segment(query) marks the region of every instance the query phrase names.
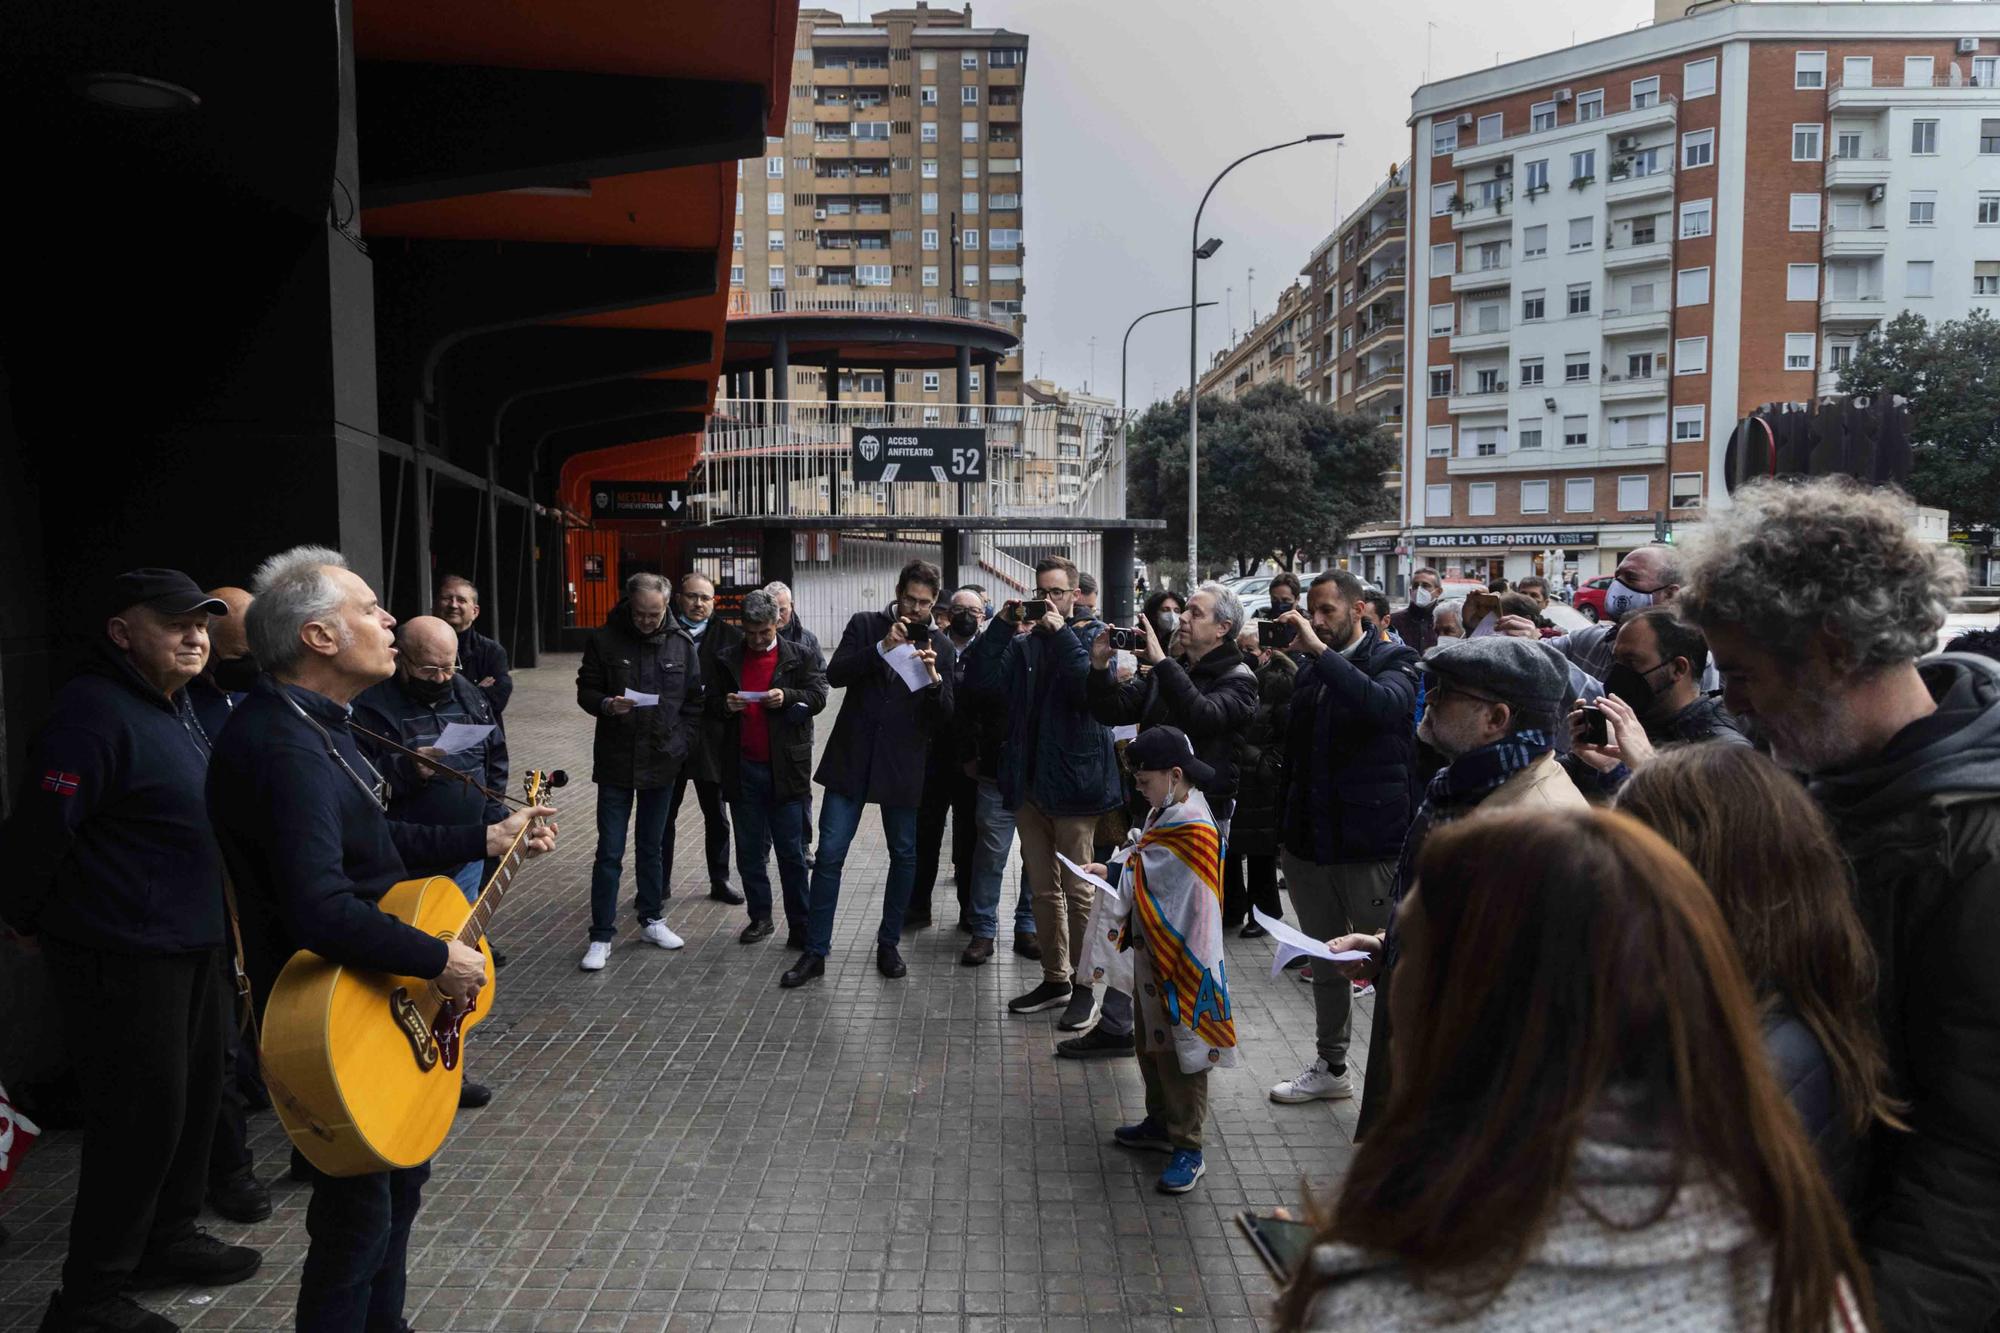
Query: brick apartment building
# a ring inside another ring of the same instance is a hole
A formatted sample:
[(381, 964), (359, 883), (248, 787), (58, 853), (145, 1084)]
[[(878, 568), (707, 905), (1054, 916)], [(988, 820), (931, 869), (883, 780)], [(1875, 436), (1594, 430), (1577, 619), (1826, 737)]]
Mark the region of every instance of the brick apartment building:
[[(2000, 4), (1986, 3), (1718, 4), (1632, 32), (1427, 85), (1413, 94), (1410, 206), (1403, 539), (1414, 562), (1476, 577), (1608, 573), (1625, 551), (1654, 537), (1656, 520), (1692, 519), (1720, 497), (1724, 449), (1741, 414), (1769, 401), (1803, 401), (1832, 390), (1840, 367), (1866, 332), (1907, 308), (1935, 320), (2000, 309)], [(1367, 382), (1343, 351), (1331, 370)]]
[(1279, 295), (1277, 307), (1231, 346), (1216, 353), (1199, 382), (1199, 393), (1205, 397), (1213, 394), (1235, 399), (1257, 385), (1275, 380), (1289, 385), (1295, 381), (1295, 367), (1306, 325), (1305, 287), (1296, 281)]

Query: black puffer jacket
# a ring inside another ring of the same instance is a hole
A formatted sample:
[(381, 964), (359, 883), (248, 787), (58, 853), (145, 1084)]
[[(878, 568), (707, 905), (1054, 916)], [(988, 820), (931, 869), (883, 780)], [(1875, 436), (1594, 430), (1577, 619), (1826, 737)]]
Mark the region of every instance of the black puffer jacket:
[[(599, 784), (646, 789), (669, 786), (698, 744), (703, 708), (703, 684), (696, 644), (669, 616), (653, 635), (641, 635), (633, 625), (628, 601), (621, 601), (587, 642), (577, 678), (578, 706), (597, 719), (593, 756), (593, 780)], [(605, 712), (605, 703), (628, 689), (660, 696), (657, 707), (637, 707), (620, 716)]]
[(1819, 1039), (1780, 996), (1765, 1007), (1762, 1025), (1766, 1051), (1779, 1086), (1799, 1116), (1807, 1136), (1819, 1156), (1838, 1197), (1845, 1199), (1851, 1197), (1857, 1142), (1848, 1131), (1833, 1072)]
[(1279, 849), (1279, 809), (1282, 796), (1285, 743), (1296, 679), (1297, 666), (1284, 652), (1272, 652), (1269, 662), (1256, 672), (1260, 698), (1250, 721), (1237, 735), (1235, 756), (1239, 777), (1237, 804), (1230, 832), (1231, 850), (1254, 856), (1275, 855)]
[(1236, 741), (1255, 711), (1258, 695), (1257, 679), (1234, 642), (1223, 642), (1190, 667), (1171, 657), (1163, 658), (1146, 674), (1121, 683), (1115, 678), (1115, 665), (1090, 671), (1086, 684), (1091, 713), (1103, 725), (1176, 726), (1186, 734), (1198, 757), (1215, 771), (1215, 779), (1204, 791), (1218, 820), (1230, 820), (1238, 788)]
[(1988, 1330), (2000, 1325), (2000, 960), (2000, 664), (1968, 655), (1942, 655), (1921, 664), (1938, 711), (1908, 726), (1876, 757), (1811, 783), (1855, 868), (1857, 902), (1869, 937), (1877, 944), (1880, 1024), (1896, 1091), (1910, 1103), (1910, 1133), (1875, 1131), (1855, 1208), (1856, 1233), (1873, 1268), (1882, 1328), (1903, 1331)]
[(1413, 815), (1414, 714), (1418, 653), (1404, 646), (1370, 637), (1352, 659), (1334, 650), (1300, 660), (1286, 746), (1284, 799), (1280, 809), (1283, 848), (1309, 862), (1325, 865), (1392, 859), (1399, 853)]

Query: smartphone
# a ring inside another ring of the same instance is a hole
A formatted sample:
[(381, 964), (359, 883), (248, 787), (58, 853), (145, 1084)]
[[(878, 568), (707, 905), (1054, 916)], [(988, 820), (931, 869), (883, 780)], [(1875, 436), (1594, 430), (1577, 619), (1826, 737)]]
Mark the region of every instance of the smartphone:
[(911, 645), (920, 647), (926, 646), (932, 638), (933, 630), (928, 621), (905, 621), (904, 626), (906, 635)]
[(1581, 709), (1576, 742), (1601, 747), (1610, 744), (1609, 718), (1593, 704), (1585, 704)]
[(1283, 648), (1291, 645), (1297, 638), (1297, 627), (1291, 623), (1271, 620), (1257, 620), (1259, 646), (1263, 648)]
[(1252, 1247), (1280, 1286), (1288, 1284), (1310, 1251), (1314, 1242), (1315, 1228), (1306, 1223), (1256, 1214), (1245, 1209), (1236, 1214), (1236, 1220)]
[(1108, 631), (1110, 644), (1114, 650), (1135, 651), (1142, 650), (1146, 642), (1142, 628), (1125, 628), (1109, 627)]

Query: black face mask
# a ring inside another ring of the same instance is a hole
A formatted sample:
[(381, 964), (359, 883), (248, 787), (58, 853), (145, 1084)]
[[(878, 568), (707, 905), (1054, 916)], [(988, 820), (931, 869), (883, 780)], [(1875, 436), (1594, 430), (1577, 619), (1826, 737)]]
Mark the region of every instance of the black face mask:
[(452, 694), (452, 680), (449, 678), (439, 681), (413, 675), (407, 675), (404, 680), (405, 689), (414, 698), (423, 703), (434, 704), (442, 701)]
[(954, 612), (950, 620), (951, 632), (962, 638), (969, 638), (977, 632), (979, 623), (977, 612), (965, 607)]
[(215, 659), (211, 664), (210, 673), (217, 686), (230, 693), (243, 693), (251, 689), (261, 671), (253, 655), (246, 654), (239, 657)]
[(1657, 702), (1657, 693), (1648, 677), (1660, 667), (1643, 672), (1625, 663), (1615, 661), (1604, 680), (1606, 692), (1620, 699), (1642, 717), (1646, 716)]

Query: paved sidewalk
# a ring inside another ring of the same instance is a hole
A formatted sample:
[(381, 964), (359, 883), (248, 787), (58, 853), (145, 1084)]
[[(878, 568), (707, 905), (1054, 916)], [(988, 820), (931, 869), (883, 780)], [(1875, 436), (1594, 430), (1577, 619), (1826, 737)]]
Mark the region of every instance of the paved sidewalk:
[[(714, 1330), (1247, 1330), (1262, 1326), (1273, 1287), (1232, 1223), (1234, 1211), (1297, 1202), (1301, 1178), (1330, 1183), (1350, 1155), (1356, 1102), (1278, 1107), (1265, 1091), (1313, 1058), (1310, 994), (1292, 976), (1271, 980), (1269, 941), (1227, 941), (1241, 1064), (1212, 1074), (1206, 1176), (1194, 1194), (1172, 1199), (1152, 1189), (1165, 1157), (1108, 1147), (1108, 1131), (1144, 1112), (1135, 1062), (1056, 1060), (1053, 1014), (1011, 1017), (1003, 1004), (1039, 979), (1039, 968), (1005, 949), (980, 970), (958, 967), (948, 865), (936, 899), (943, 925), (905, 938), (906, 980), (881, 979), (871, 961), (886, 854), (877, 823), (867, 822), (852, 848), (827, 979), (794, 992), (779, 991), (783, 934), (753, 947), (736, 944), (743, 913), (706, 898), (698, 807), (690, 797), (683, 812), (668, 920), (689, 942), (673, 954), (636, 940), (627, 870), (622, 936), (604, 973), (581, 974), (593, 829), (589, 720), (573, 704), (574, 657), (560, 657), (518, 677), (507, 720), (515, 763), (567, 768), (561, 848), (520, 880), (493, 933), (512, 961), (499, 977), (496, 1013), (472, 1037), (469, 1067), (498, 1091), (489, 1109), (464, 1113), (437, 1164), (413, 1241), (409, 1317), (423, 1333), (451, 1330)], [(209, 1218), (216, 1235), (265, 1248), (258, 1278), (230, 1289), (158, 1292), (150, 1304), (190, 1329), (288, 1330), (304, 1246), (305, 1187), (283, 1181), (284, 1138), (268, 1112), (252, 1121), (261, 1174), (277, 1177), (275, 1217), (248, 1228)], [(59, 1272), (77, 1156), (75, 1137), (59, 1134), (39, 1143), (0, 1206), (14, 1241), (0, 1250), (0, 1328), (34, 1327)], [(1372, 999), (1356, 1005), (1357, 1067)]]

